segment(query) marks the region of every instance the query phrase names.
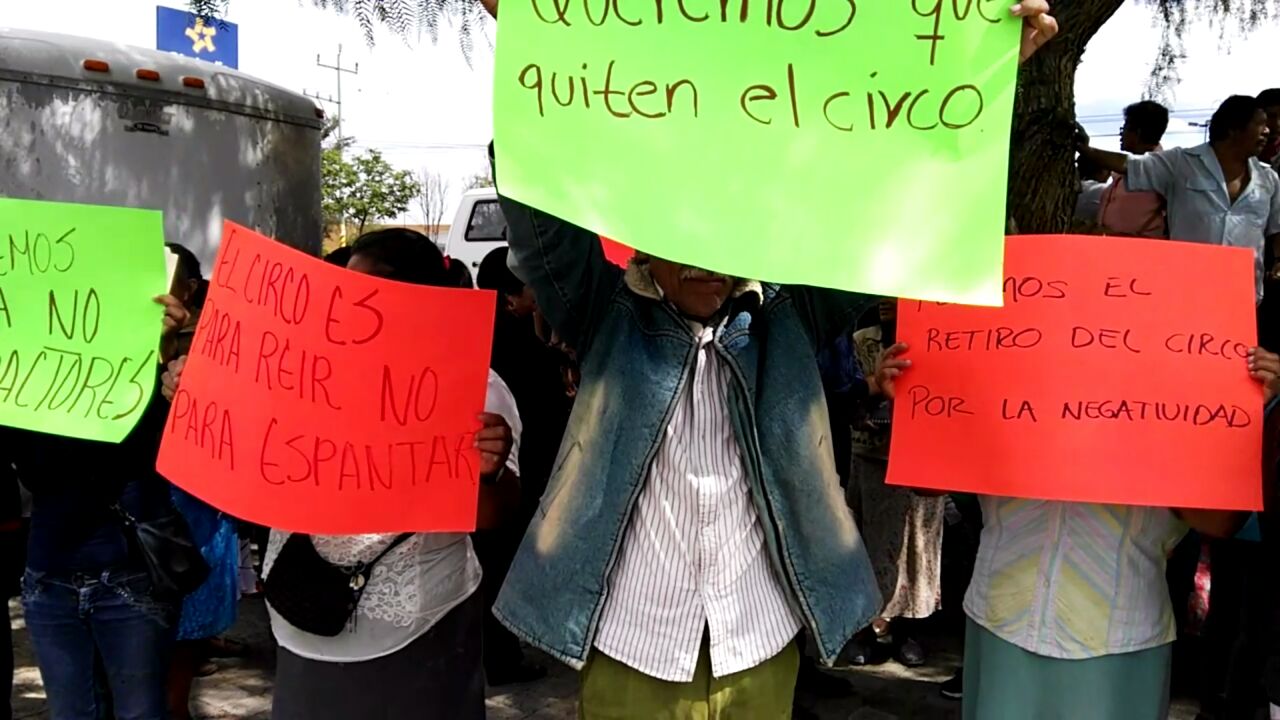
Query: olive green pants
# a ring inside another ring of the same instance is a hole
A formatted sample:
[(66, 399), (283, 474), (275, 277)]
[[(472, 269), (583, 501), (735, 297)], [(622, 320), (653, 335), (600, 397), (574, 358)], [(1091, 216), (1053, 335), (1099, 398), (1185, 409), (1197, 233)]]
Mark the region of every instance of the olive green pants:
[(708, 641), (704, 638), (693, 680), (687, 683), (666, 682), (646, 675), (594, 650), (581, 674), (581, 692), (579, 715), (580, 720), (788, 720), (791, 715), (799, 664), (799, 652), (794, 642), (776, 656), (753, 668), (720, 678), (712, 677)]

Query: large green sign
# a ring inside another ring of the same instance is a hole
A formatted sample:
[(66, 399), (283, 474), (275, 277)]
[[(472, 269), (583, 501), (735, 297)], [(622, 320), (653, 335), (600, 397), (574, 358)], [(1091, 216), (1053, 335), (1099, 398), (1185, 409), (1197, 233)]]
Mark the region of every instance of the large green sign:
[(149, 401), (154, 388), (163, 309), (151, 298), (165, 292), (165, 253), (161, 212), (0, 198), (0, 425), (117, 443), (133, 428)]
[(943, 301), (1000, 304), (1009, 128), (1015, 87), (1020, 21), (1009, 14), (1009, 3), (975, 0), (506, 0), (501, 6), (494, 99), (499, 182), (503, 193), (653, 255), (743, 277)]

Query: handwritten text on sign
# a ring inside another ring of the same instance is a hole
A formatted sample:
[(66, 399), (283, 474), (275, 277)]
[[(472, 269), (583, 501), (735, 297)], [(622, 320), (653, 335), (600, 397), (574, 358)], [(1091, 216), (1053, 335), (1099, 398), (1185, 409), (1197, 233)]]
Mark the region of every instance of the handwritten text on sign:
[(151, 298), (165, 292), (165, 254), (162, 217), (159, 212), (122, 208), (0, 198), (0, 424), (92, 440), (119, 442), (133, 429), (154, 391), (163, 310)]
[(1102, 237), (1025, 236), (1008, 238), (1004, 308), (981, 308), (906, 301), (899, 304), (898, 336), (909, 345), (913, 365), (896, 388), (889, 483), (1003, 496), (1173, 507), (1255, 509), (1261, 506), (1261, 389), (1248, 375), (1246, 357), (1256, 338), (1251, 251), (1187, 243)]
[(724, 0), (513, 0), (502, 5), (495, 78), (495, 132), (499, 185), (507, 195), (651, 254), (744, 277), (876, 292), (887, 295), (998, 305), (1008, 147), (1020, 21), (1009, 14), (1010, 3), (991, 0)]
[(180, 388), (173, 401), (157, 467), (167, 478), (214, 506), (249, 521), (285, 530), (331, 534), (415, 531), (470, 531), (475, 526), (479, 465), (472, 438), (484, 405), (494, 300), (491, 293), (407, 285), (337, 268), (228, 222)]

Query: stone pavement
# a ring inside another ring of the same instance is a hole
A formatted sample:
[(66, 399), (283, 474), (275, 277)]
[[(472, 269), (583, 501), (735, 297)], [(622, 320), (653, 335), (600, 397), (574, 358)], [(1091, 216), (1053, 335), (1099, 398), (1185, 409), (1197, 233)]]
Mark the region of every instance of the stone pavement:
[[(824, 720), (893, 720), (902, 719), (951, 720), (960, 718), (959, 704), (940, 697), (936, 684), (949, 677), (959, 663), (959, 641), (955, 638), (924, 638), (932, 653), (929, 666), (911, 671), (893, 663), (851, 671), (830, 673), (848, 680), (854, 692), (840, 699), (821, 699), (802, 695), (801, 702)], [(197, 682), (194, 712), (199, 719), (269, 720), (273, 671), (273, 646), (262, 600), (243, 600), (240, 621), (228, 637), (248, 643), (255, 653), (247, 659), (217, 660), (220, 671)], [(576, 716), (575, 704), (576, 678), (571, 671), (558, 663), (541, 658), (552, 671), (547, 679), (536, 683), (490, 691), (487, 716), (492, 720), (573, 720)], [(18, 603), (11, 602), (10, 611), (15, 633), (15, 662), (14, 717), (19, 720), (48, 718), (43, 688), (31, 651)], [(1170, 720), (1193, 720), (1195, 710), (1185, 702), (1176, 704)]]

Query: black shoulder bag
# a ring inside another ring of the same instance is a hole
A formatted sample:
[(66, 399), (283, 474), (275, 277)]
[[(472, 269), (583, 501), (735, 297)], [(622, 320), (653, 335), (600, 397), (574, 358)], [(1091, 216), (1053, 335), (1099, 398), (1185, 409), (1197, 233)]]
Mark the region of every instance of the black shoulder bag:
[(140, 522), (118, 503), (111, 506), (126, 528), (131, 531), (133, 544), (144, 561), (156, 596), (172, 600), (181, 599), (203, 585), (211, 570), (200, 549), (193, 541), (189, 526), (181, 514), (175, 511), (161, 518)]
[(295, 533), (286, 540), (264, 582), (264, 596), (271, 608), (287, 622), (304, 632), (323, 637), (336, 637), (346, 627), (358, 605), (374, 567), (393, 550), (411, 537), (413, 533), (402, 533), (386, 548), (370, 561), (352, 566), (337, 566), (327, 561), (317, 553), (309, 535)]

